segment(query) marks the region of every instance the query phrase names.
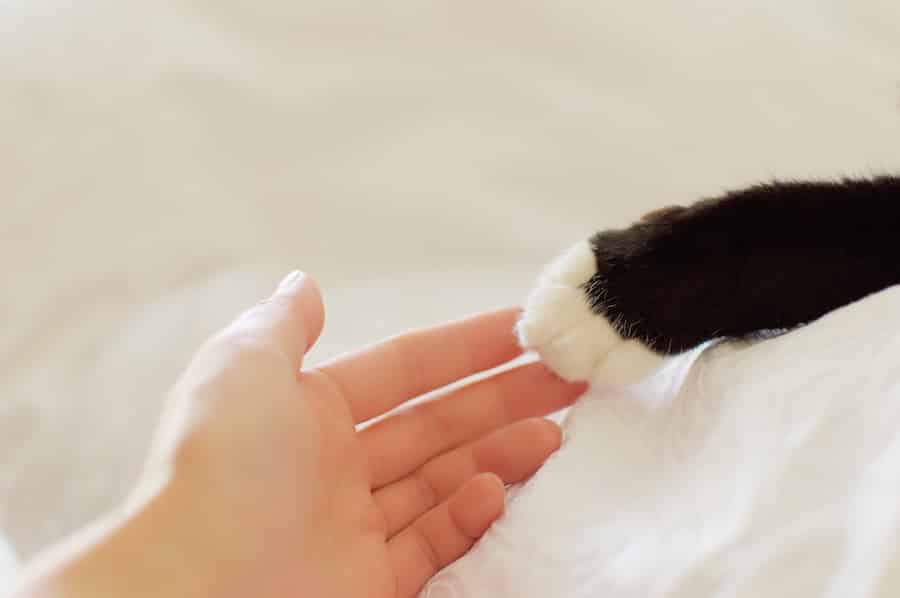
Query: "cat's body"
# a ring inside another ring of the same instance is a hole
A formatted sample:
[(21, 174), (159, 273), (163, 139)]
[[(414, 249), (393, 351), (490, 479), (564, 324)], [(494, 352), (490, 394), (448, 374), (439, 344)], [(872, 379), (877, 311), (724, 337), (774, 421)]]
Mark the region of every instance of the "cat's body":
[(577, 246), (547, 269), (528, 301), (518, 329), (523, 345), (538, 351), (547, 363), (564, 377), (574, 379), (603, 378), (613, 381), (631, 381), (654, 367), (665, 355), (679, 353), (717, 337), (743, 337), (763, 330), (791, 328), (814, 320), (828, 312), (900, 281), (900, 177), (883, 177), (830, 183), (776, 183), (752, 187), (686, 207), (674, 207), (653, 212), (628, 229), (601, 232)]

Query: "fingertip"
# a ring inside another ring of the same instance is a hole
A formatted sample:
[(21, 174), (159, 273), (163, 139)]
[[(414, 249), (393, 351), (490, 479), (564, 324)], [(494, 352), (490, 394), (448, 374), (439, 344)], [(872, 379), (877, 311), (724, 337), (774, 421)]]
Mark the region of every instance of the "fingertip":
[(587, 391), (589, 387), (589, 383), (585, 381), (571, 381), (564, 379), (542, 362), (537, 362), (532, 364), (535, 368), (535, 376), (540, 383), (546, 385), (548, 392), (552, 392), (561, 402), (565, 406), (571, 405)]
[(285, 276), (279, 283), (275, 291), (276, 294), (290, 292), (298, 281), (305, 276), (305, 273), (299, 270), (293, 270)]
[(556, 384), (564, 389), (566, 396), (571, 398), (573, 401), (585, 393), (589, 387), (588, 381), (582, 380), (569, 380), (562, 377), (542, 362), (539, 362), (545, 376), (553, 380)]
[(502, 479), (494, 473), (487, 472), (476, 475), (462, 487), (448, 505), (452, 517), (458, 529), (471, 539), (478, 539), (502, 513), (504, 508), (506, 489)]
[(483, 313), (472, 317), (466, 320), (474, 325), (470, 331), (471, 336), (470, 347), (473, 364), (483, 364), (489, 367), (495, 367), (518, 357), (522, 354), (524, 350), (519, 343), (515, 331), (515, 325), (520, 316), (518, 308), (506, 308), (495, 311)]
[(567, 382), (569, 390), (574, 398), (578, 398), (584, 394), (589, 388), (589, 383), (585, 381), (578, 381), (576, 382)]
[(289, 300), (295, 308), (299, 311), (300, 319), (304, 326), (306, 337), (306, 350), (312, 347), (318, 339), (324, 326), (325, 316), (325, 310), (320, 287), (313, 277), (302, 271), (296, 270), (286, 276), (277, 287), (275, 294), (282, 296)]
[(501, 496), (505, 498), (505, 484), (501, 478), (496, 474), (492, 472), (485, 472), (475, 476), (474, 480), (476, 480), (485, 485), (489, 492), (499, 492)]
[(559, 449), (562, 445), (563, 433), (561, 428), (556, 422), (540, 417), (537, 417), (527, 420), (529, 426), (533, 426), (536, 435), (535, 444), (542, 447), (546, 447), (551, 453)]
[(307, 294), (307, 300), (304, 304), (306, 309), (305, 313), (310, 329), (309, 347), (313, 346), (323, 331), (326, 316), (324, 303), (320, 286), (315, 279), (308, 275), (304, 274), (302, 278), (303, 291)]

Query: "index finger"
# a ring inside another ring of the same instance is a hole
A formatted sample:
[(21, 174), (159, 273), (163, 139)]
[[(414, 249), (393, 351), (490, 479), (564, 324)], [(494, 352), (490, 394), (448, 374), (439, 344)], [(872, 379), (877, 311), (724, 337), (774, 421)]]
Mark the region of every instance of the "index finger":
[(431, 328), (419, 330), (398, 336), (331, 361), (316, 368), (330, 378), (340, 389), (348, 402), (355, 422), (359, 423), (380, 415), (411, 399), (472, 375), (503, 364), (521, 354), (522, 350), (514, 333), (514, 326), (519, 314), (519, 308), (508, 308)]

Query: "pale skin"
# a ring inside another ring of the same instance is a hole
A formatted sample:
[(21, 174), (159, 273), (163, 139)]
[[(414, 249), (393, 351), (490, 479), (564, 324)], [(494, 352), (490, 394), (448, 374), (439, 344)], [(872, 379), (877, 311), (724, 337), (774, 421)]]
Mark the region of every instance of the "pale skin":
[[(521, 353), (512, 332), (517, 310), (503, 310), (403, 335), (305, 370), (302, 360), (323, 329), (324, 312), (319, 291), (312, 279), (296, 273), (286, 279), (272, 297), (247, 311), (201, 349), (175, 387), (141, 484), (128, 504), (38, 559), (26, 572), (15, 598), (148, 597), (286, 598), (295, 596), (401, 598), (414, 596), (435, 573), (467, 552), (503, 510), (505, 485), (527, 479), (561, 444), (559, 426), (541, 417), (572, 404), (585, 387), (563, 382), (538, 363), (526, 364), (449, 390), (442, 387), (506, 363)], [(370, 422), (406, 402), (431, 392), (430, 400)]]

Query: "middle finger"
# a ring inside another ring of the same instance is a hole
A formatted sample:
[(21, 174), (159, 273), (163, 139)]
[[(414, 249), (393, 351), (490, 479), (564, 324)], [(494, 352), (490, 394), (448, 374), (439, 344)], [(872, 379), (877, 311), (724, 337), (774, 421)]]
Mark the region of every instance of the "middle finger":
[(546, 415), (569, 406), (587, 387), (582, 383), (569, 383), (560, 379), (540, 363), (532, 363), (505, 371), (448, 393), (445, 397), (421, 404), (378, 422), (360, 432), (360, 438), (370, 463), (372, 488), (376, 489), (406, 476), (434, 457), (508, 424), (526, 418)]

